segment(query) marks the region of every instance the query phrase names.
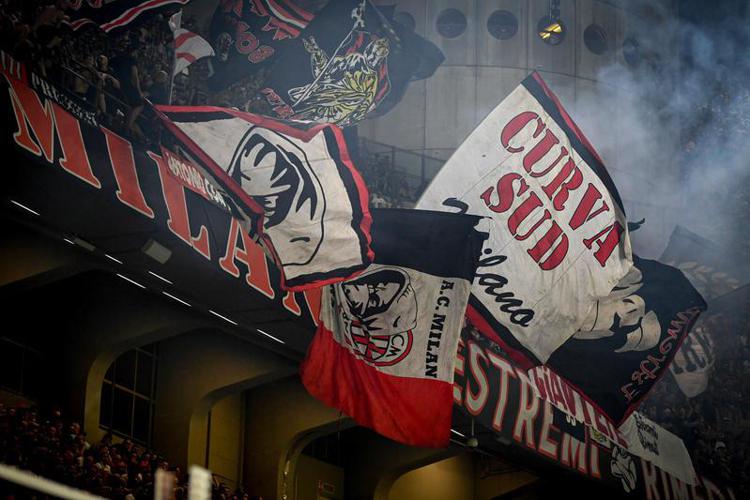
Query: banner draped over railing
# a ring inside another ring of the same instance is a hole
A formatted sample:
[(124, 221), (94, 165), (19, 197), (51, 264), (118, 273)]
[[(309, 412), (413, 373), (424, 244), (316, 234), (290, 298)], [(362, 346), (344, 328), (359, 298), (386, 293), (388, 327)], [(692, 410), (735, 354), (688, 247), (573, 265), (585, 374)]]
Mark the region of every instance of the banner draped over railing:
[(480, 425), (480, 432), (521, 452), (531, 461), (541, 465), (550, 463), (622, 491), (628, 497), (650, 499), (679, 498), (696, 500), (709, 498), (731, 500), (735, 498), (731, 490), (716, 484), (705, 477), (697, 476), (695, 484), (691, 485), (623, 447), (627, 438), (602, 416), (585, 405), (586, 424), (579, 422), (538, 395), (535, 382), (525, 370), (515, 365), (501, 349), (471, 328), (465, 328), (459, 346), (454, 383), (454, 402), (463, 414), (475, 420)]

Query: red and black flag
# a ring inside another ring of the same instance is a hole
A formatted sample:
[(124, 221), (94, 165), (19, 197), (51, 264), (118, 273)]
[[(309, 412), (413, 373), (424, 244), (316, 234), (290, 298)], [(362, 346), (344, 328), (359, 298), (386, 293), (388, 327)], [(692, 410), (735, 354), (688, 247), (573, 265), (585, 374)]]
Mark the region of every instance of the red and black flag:
[(224, 108), (158, 106), (159, 114), (169, 132), (161, 138), (166, 147), (180, 153), (181, 158), (198, 167), (218, 196), (208, 195), (223, 202), (253, 238), (257, 239), (277, 264), (282, 273), (282, 287), (288, 290), (300, 291), (349, 278), (369, 265), (373, 258), (370, 242), (370, 218), (367, 189), (360, 175), (352, 163), (341, 130), (331, 125), (282, 121)]
[(209, 80), (210, 87), (215, 90), (221, 90), (267, 66), (274, 58), (279, 49), (299, 36), (315, 16), (317, 2), (294, 0), (220, 0), (212, 19), (210, 29), (210, 41), (217, 55), (212, 62), (214, 73)]
[[(368, 116), (372, 116), (380, 106), (389, 109), (395, 105), (411, 79), (418, 74), (423, 77), (430, 76), (442, 61), (442, 55), (436, 47), (417, 35), (404, 30), (403, 39), (380, 10), (365, 0), (337, 0), (328, 3), (296, 40), (285, 45), (278, 56), (262, 91), (275, 114), (280, 117), (336, 124), (343, 127), (354, 125)], [(432, 46), (433, 51), (426, 50), (424, 46)]]
[(311, 394), (328, 405), (339, 409), (360, 423), (389, 438), (411, 445), (437, 447), (448, 446), (452, 409), (453, 374), (457, 347), (482, 236), (474, 228), (478, 217), (418, 210), (376, 209), (373, 213), (373, 247), (376, 261), (356, 278), (324, 288), (321, 305), (320, 324), (301, 369), (302, 382)]
[(84, 27), (96, 26), (105, 32), (109, 32), (130, 26), (137, 22), (141, 22), (156, 15), (161, 14), (187, 4), (191, 0), (67, 0), (65, 7), (69, 18), (69, 24), (74, 31)]
[(619, 425), (634, 411), (657, 381), (665, 374), (688, 333), (702, 311), (706, 310), (706, 303), (680, 270), (657, 262), (634, 256), (634, 264), (629, 272), (613, 289), (609, 296), (597, 301), (578, 331), (548, 358), (547, 366), (566, 379), (603, 413)]

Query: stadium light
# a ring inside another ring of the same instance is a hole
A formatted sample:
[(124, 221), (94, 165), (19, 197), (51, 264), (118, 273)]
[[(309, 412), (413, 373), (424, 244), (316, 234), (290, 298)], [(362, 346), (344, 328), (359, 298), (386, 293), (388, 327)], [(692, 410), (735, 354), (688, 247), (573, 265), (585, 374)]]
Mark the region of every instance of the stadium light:
[(40, 216), (40, 214), (34, 210), (26, 206), (15, 200), (11, 199), (10, 198), (10, 202), (15, 205), (26, 211), (27, 211), (37, 216)]
[(540, 30), (538, 34), (542, 41), (551, 45), (558, 45), (562, 40), (566, 31), (560, 20), (551, 20), (550, 22), (544, 23), (545, 25)]
[(172, 252), (170, 249), (158, 242), (150, 238), (145, 244), (142, 249), (143, 253), (144, 253), (155, 260), (161, 264), (164, 264), (171, 258)]
[(173, 283), (169, 280), (158, 274), (152, 271), (148, 271), (148, 273), (166, 283), (173, 285)]
[(96, 251), (96, 247), (91, 243), (77, 236), (73, 238), (73, 242), (79, 246), (90, 252)]
[(162, 291), (163, 294), (168, 297), (188, 307), (193, 307), (189, 303), (165, 291)]
[(119, 273), (116, 273), (116, 275), (122, 279), (131, 283), (143, 289), (145, 289), (147, 288), (143, 285)]
[(110, 255), (105, 253), (104, 256), (109, 259), (121, 265), (123, 264), (123, 262), (116, 258)]
[(258, 332), (272, 339), (273, 340), (282, 344), (284, 344), (286, 343), (282, 340), (260, 329), (256, 329), (257, 331)]
[(209, 309), (209, 312), (214, 315), (236, 326), (238, 325), (238, 323), (214, 311)]

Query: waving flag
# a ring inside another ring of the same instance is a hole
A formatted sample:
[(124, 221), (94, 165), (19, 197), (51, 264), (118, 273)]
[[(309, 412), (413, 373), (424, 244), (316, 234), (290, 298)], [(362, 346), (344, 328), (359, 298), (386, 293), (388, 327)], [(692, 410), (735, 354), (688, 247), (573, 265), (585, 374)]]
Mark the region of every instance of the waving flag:
[(205, 57), (214, 56), (214, 51), (208, 42), (197, 34), (181, 28), (182, 10), (172, 15), (169, 21), (169, 26), (173, 33), (174, 39), (174, 54), (175, 60), (173, 76), (182, 73), (191, 64), (197, 60)]
[(221, 90), (269, 65), (273, 61), (278, 51), (291, 41), (297, 38), (315, 16), (315, 10), (303, 8), (298, 0), (220, 0), (212, 18), (210, 29), (211, 42), (216, 50), (216, 56), (212, 63), (215, 72), (209, 80), (209, 86), (215, 90)]
[(298, 37), (283, 46), (261, 91), (278, 117), (315, 121), (321, 123), (334, 123), (342, 127), (354, 125), (368, 116), (384, 113), (398, 102), (412, 78), (424, 78), (430, 76), (443, 60), (442, 53), (434, 45), (415, 34), (401, 28), (402, 37), (380, 10), (366, 0), (339, 0), (330, 2), (315, 17)]
[(558, 374), (566, 379), (615, 423), (621, 423), (634, 411), (653, 386), (664, 375), (688, 333), (702, 311), (706, 309), (705, 301), (680, 271), (658, 262), (636, 257), (630, 272), (614, 287), (610, 295), (598, 301), (574, 336), (563, 344), (548, 360), (547, 365)]
[(750, 276), (742, 266), (733, 265), (742, 259), (729, 249), (725, 249), (681, 226), (677, 226), (672, 233), (667, 247), (660, 258), (663, 263), (679, 268), (709, 304), (707, 313), (702, 315), (676, 355), (670, 370), (682, 392), (688, 397), (695, 397), (704, 391), (708, 385), (718, 351), (722, 350), (725, 335), (733, 331), (730, 319), (736, 316), (737, 307), (722, 307), (731, 303), (727, 298), (750, 280)]
[(214, 51), (210, 44), (204, 39), (198, 35), (185, 29), (179, 28), (173, 31), (174, 35), (174, 47), (175, 63), (173, 75), (180, 74), (191, 64), (197, 60), (205, 57), (214, 56)]
[(595, 303), (606, 296), (632, 266), (631, 248), (621, 199), (599, 157), (537, 73), (533, 73), (489, 114), (446, 163), (418, 202), (418, 208), (459, 211), (491, 218), (491, 229), (472, 290), (469, 315), (479, 329), (514, 352), (518, 362), (530, 365), (546, 361), (553, 352), (581, 327)]
[(136, 22), (141, 22), (145, 19), (164, 12), (174, 7), (187, 4), (190, 0), (79, 0), (68, 2), (66, 13), (70, 16), (69, 24), (74, 31), (86, 26), (98, 26), (104, 33), (126, 27)]
[(320, 324), (301, 369), (302, 382), (311, 394), (330, 406), (338, 408), (358, 422), (389, 438), (411, 445), (437, 447), (448, 446), (452, 408), (452, 386), (455, 357), (472, 279), (481, 243), (479, 234), (473, 228), (479, 218), (427, 211), (386, 209), (373, 211), (373, 245), (376, 261), (356, 278), (324, 288)]
[(374, 257), (370, 247), (368, 193), (363, 181), (351, 161), (341, 130), (334, 126), (286, 122), (224, 108), (158, 106), (159, 114), (170, 134), (161, 139), (198, 167), (220, 195), (211, 197), (223, 200), (248, 232), (261, 243), (282, 271), (282, 288), (298, 291), (346, 279), (369, 265)]

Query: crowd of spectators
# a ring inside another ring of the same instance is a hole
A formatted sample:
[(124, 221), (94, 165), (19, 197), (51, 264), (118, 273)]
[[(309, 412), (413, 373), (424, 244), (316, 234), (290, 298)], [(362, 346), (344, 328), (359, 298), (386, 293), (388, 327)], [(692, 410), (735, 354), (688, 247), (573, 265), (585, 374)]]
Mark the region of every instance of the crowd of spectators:
[[(187, 497), (186, 477), (179, 467), (171, 466), (162, 456), (127, 439), (115, 441), (109, 433), (97, 444), (90, 444), (79, 423), (65, 420), (58, 410), (45, 414), (35, 408), (25, 407), (6, 407), (0, 403), (0, 463), (18, 467), (35, 473), (46, 478), (107, 498), (118, 500), (152, 499), (157, 468), (173, 472), (176, 478), (174, 499), (179, 500)], [(248, 499), (248, 495), (239, 490), (233, 491), (225, 484), (214, 477), (212, 498), (237, 500)], [(0, 481), (0, 497), (5, 498), (25, 498), (27, 492), (15, 485)]]
[[(173, 35), (167, 21), (168, 13), (153, 17), (131, 29), (108, 35), (94, 28), (72, 31), (66, 20), (65, 11), (58, 7), (59, 0), (0, 0), (0, 46), (40, 75), (86, 102), (96, 113), (98, 122), (136, 140), (146, 141), (158, 138), (151, 128), (156, 126), (145, 104), (145, 98), (155, 104), (194, 105), (213, 105), (261, 114), (269, 114), (268, 105), (259, 92), (264, 75), (260, 73), (243, 78), (223, 91), (211, 92), (207, 82), (213, 71), (209, 57), (192, 63), (186, 72), (179, 74), (170, 82), (173, 66)], [(396, 170), (387, 155), (371, 154), (365, 151), (358, 165), (370, 189), (372, 205), (376, 207), (413, 207), (418, 191)], [(183, 15), (180, 26), (209, 40), (206, 25), (189, 15)]]
[(736, 498), (750, 498), (750, 392), (750, 324), (745, 324), (745, 328), (711, 331), (716, 344), (715, 358), (706, 389), (700, 394), (691, 398), (685, 396), (671, 375), (664, 377), (654, 388), (639, 410), (647, 416), (681, 438), (689, 451), (696, 471), (722, 483), (734, 486)]
[(146, 99), (159, 104), (166, 104), (169, 100), (169, 76), (172, 70), (172, 34), (163, 16), (157, 16), (131, 30), (110, 37), (93, 27), (72, 31), (64, 10), (53, 1), (0, 0), (0, 47), (8, 51), (28, 68), (52, 83), (76, 96), (97, 114), (99, 123), (119, 130), (136, 139), (146, 139), (141, 117)]
[(396, 170), (394, 162), (390, 156), (382, 153), (372, 153), (365, 147), (360, 147), (358, 169), (364, 178), (370, 194), (370, 204), (376, 208), (413, 208), (418, 198), (418, 189), (411, 186), (407, 177), (403, 173)]

